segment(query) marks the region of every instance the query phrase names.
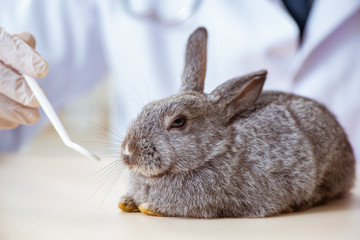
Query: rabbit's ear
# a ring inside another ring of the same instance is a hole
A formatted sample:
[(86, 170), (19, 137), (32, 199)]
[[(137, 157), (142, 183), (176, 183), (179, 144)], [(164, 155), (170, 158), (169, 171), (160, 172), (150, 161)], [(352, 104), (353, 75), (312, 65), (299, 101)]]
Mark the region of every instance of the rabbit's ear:
[(217, 103), (221, 105), (225, 112), (224, 113), (226, 118), (229, 119), (233, 116), (245, 110), (254, 105), (260, 94), (264, 83), (266, 78), (267, 73), (266, 69), (261, 71), (255, 72), (250, 74), (229, 80), (217, 87), (214, 91), (209, 94), (210, 99)]
[(204, 82), (206, 71), (207, 39), (207, 31), (204, 27), (200, 27), (191, 34), (188, 40), (186, 51), (184, 71), (183, 71), (181, 87), (179, 92), (186, 91), (190, 91), (190, 90), (199, 92), (203, 92), (204, 88)]

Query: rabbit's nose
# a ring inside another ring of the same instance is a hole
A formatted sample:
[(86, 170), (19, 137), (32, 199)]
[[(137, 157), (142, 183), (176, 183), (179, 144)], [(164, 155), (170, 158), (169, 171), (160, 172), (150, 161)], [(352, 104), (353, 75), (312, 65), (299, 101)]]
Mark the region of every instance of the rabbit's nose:
[(121, 156), (125, 164), (130, 165), (134, 165), (136, 163), (136, 159), (134, 157), (134, 149), (131, 149), (129, 143), (130, 142), (126, 142), (122, 147)]
[(130, 154), (129, 148), (129, 144), (127, 142), (122, 149), (123, 150), (123, 154), (129, 156)]
[(121, 153), (124, 155), (130, 156), (128, 155), (132, 154), (130, 152), (129, 145), (128, 141), (126, 142), (124, 142), (121, 147)]

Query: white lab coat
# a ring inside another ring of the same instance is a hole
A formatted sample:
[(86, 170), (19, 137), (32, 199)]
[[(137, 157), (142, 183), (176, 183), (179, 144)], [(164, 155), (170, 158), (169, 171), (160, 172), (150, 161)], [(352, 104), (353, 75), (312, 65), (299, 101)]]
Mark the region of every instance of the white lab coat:
[[(0, 25), (10, 32), (25, 31), (33, 33), (37, 40), (37, 49), (49, 61), (50, 73), (40, 82), (56, 108), (70, 103), (75, 96), (87, 90), (109, 71), (113, 76), (111, 101), (112, 124), (122, 135), (131, 120), (147, 102), (167, 96), (176, 92), (179, 87), (184, 57), (185, 44), (190, 33), (199, 26), (205, 26), (209, 31), (208, 50), (208, 64), (205, 91), (209, 92), (222, 82), (236, 76), (260, 69), (266, 69), (270, 72), (264, 88), (292, 92), (313, 98), (328, 106), (344, 127), (358, 156), (360, 156), (360, 68), (360, 0), (315, 0), (307, 24), (302, 45), (298, 44), (299, 28), (279, 0), (245, 0), (203, 1), (198, 11), (188, 20), (178, 25), (166, 26), (142, 19), (136, 19), (126, 13), (120, 0), (91, 0), (85, 1), (63, 0), (15, 0), (11, 1), (0, 0)], [(41, 122), (33, 126), (22, 126), (14, 130), (0, 130), (0, 151), (15, 149), (30, 138), (40, 128)]]

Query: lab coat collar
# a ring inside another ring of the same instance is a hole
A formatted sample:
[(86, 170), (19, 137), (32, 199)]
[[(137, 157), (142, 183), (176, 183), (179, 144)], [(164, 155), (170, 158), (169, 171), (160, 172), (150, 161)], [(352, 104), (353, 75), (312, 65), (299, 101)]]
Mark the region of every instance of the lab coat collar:
[(298, 53), (291, 69), (290, 74), (294, 76), (300, 71), (302, 66), (313, 50), (320, 46), (323, 41), (328, 37), (337, 29), (343, 24), (352, 16), (358, 12), (360, 8), (360, 1), (358, 0), (330, 1), (328, 0), (315, 0), (306, 25), (304, 37), (302, 45)]

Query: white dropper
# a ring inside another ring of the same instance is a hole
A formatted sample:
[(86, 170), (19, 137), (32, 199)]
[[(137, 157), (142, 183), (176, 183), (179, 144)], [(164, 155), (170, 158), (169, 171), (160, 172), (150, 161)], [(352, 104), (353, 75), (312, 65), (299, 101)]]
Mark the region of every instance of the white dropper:
[(26, 74), (23, 74), (24, 77), (26, 81), (39, 103), (43, 110), (65, 145), (82, 154), (86, 156), (94, 159), (100, 161), (100, 158), (83, 147), (73, 142), (70, 138), (68, 134), (49, 101), (36, 80), (32, 77)]

